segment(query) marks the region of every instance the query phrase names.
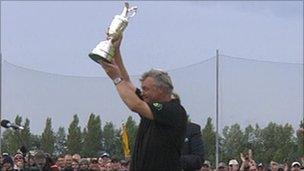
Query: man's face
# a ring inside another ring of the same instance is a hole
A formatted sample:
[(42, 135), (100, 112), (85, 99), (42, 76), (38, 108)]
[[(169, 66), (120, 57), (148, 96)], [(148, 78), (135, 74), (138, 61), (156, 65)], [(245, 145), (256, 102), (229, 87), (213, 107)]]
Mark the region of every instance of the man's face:
[(235, 171), (239, 170), (239, 165), (237, 164), (232, 164), (230, 165), (229, 166), (229, 171)]
[(161, 93), (161, 91), (156, 85), (154, 78), (150, 77), (147, 77), (146, 79), (142, 81), (142, 96), (144, 101), (148, 103), (155, 102), (155, 101), (159, 101), (160, 99), (159, 100)]
[(78, 162), (74, 161), (72, 163), (72, 168), (74, 169), (78, 169), (79, 167), (79, 166)]
[(57, 164), (60, 168), (64, 168), (65, 166), (65, 159), (62, 157), (61, 157), (57, 159)]
[(2, 170), (13, 170), (13, 166), (9, 163), (4, 163), (2, 166)]
[(219, 166), (218, 171), (227, 171), (226, 167), (220, 167)]
[(88, 169), (89, 168), (89, 164), (85, 163), (80, 163), (79, 168), (82, 169)]
[(257, 170), (256, 166), (251, 166), (249, 169), (249, 171), (257, 171)]
[(258, 171), (264, 171), (264, 170), (263, 166), (259, 166), (258, 169)]
[(297, 166), (292, 167), (291, 170), (292, 171), (300, 171), (301, 170), (299, 166), (295, 165)]
[(209, 166), (205, 165), (203, 165), (201, 169), (201, 171), (209, 171), (210, 167), (209, 169)]
[(277, 164), (272, 164), (271, 166), (271, 170), (273, 171), (277, 171), (279, 167), (278, 166)]
[(66, 155), (65, 158), (65, 165), (69, 167), (73, 165), (72, 164), (73, 160), (71, 155)]
[(96, 162), (92, 162), (89, 166), (89, 169), (95, 171), (99, 171), (100, 169), (98, 162), (97, 160)]
[(14, 156), (14, 162), (17, 163), (21, 164), (24, 163), (23, 156), (20, 154), (18, 154)]

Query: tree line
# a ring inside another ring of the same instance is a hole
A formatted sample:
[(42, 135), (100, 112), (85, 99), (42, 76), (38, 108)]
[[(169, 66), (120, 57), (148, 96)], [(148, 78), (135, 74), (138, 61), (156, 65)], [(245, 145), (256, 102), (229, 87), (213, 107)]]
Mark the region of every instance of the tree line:
[[(119, 158), (124, 158), (123, 154), (121, 134), (122, 127), (116, 129), (112, 122), (107, 122), (102, 126), (100, 116), (92, 113), (86, 125), (82, 130), (79, 124), (79, 118), (77, 114), (73, 116), (73, 118), (67, 130), (63, 127), (59, 127), (57, 131), (52, 130), (52, 118), (47, 118), (43, 132), (40, 136), (30, 132), (30, 121), (27, 117), (24, 122), (21, 116), (17, 115), (15, 119), (15, 123), (24, 126), (24, 130), (18, 131), (7, 129), (3, 131), (2, 138), (1, 151), (11, 154), (15, 154), (20, 147), (24, 146), (29, 150), (35, 150), (40, 149), (55, 156), (68, 153), (73, 154), (77, 153), (85, 157), (98, 157), (101, 153), (106, 152)], [(296, 134), (296, 130), (289, 124), (282, 125), (270, 122), (266, 127), (262, 128), (257, 124), (253, 126), (249, 124), (243, 131), (238, 123), (229, 126), (225, 126), (219, 136), (219, 156), (220, 161), (227, 161), (233, 158), (240, 159), (240, 153), (252, 149), (255, 160), (258, 162), (268, 163), (273, 160), (282, 163), (295, 161), (304, 156), (304, 135), (300, 134)], [(205, 150), (205, 159), (214, 163), (215, 159), (215, 140), (216, 134), (213, 123), (210, 116), (202, 130), (202, 134)], [(130, 142), (131, 154), (132, 152), (138, 126), (133, 118), (129, 116), (125, 124), (127, 128)], [(304, 127), (304, 119), (300, 123), (300, 127)]]

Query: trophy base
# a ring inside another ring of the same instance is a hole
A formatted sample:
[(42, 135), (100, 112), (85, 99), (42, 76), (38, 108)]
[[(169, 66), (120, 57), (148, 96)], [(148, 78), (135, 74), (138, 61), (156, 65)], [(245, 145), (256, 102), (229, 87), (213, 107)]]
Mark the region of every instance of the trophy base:
[(100, 64), (100, 61), (107, 62), (107, 63), (111, 63), (112, 62), (107, 59), (99, 55), (92, 53), (90, 53), (89, 56), (92, 60), (99, 64)]

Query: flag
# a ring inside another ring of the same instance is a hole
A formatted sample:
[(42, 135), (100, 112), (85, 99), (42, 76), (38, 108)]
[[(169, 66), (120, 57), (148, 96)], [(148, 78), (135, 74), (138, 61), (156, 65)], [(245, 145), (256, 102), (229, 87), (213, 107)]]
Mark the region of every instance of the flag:
[(121, 132), (122, 140), (122, 144), (125, 157), (125, 158), (129, 159), (131, 156), (129, 140), (128, 132), (127, 128), (125, 124), (123, 124), (122, 127), (122, 134)]

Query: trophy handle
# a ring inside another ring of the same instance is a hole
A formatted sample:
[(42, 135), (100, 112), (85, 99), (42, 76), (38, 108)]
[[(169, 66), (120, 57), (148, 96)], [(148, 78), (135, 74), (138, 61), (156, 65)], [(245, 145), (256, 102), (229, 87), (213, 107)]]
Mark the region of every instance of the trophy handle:
[(127, 17), (130, 18), (131, 18), (136, 14), (137, 10), (137, 6), (134, 6), (128, 9), (128, 13), (129, 15), (130, 13), (132, 14)]

